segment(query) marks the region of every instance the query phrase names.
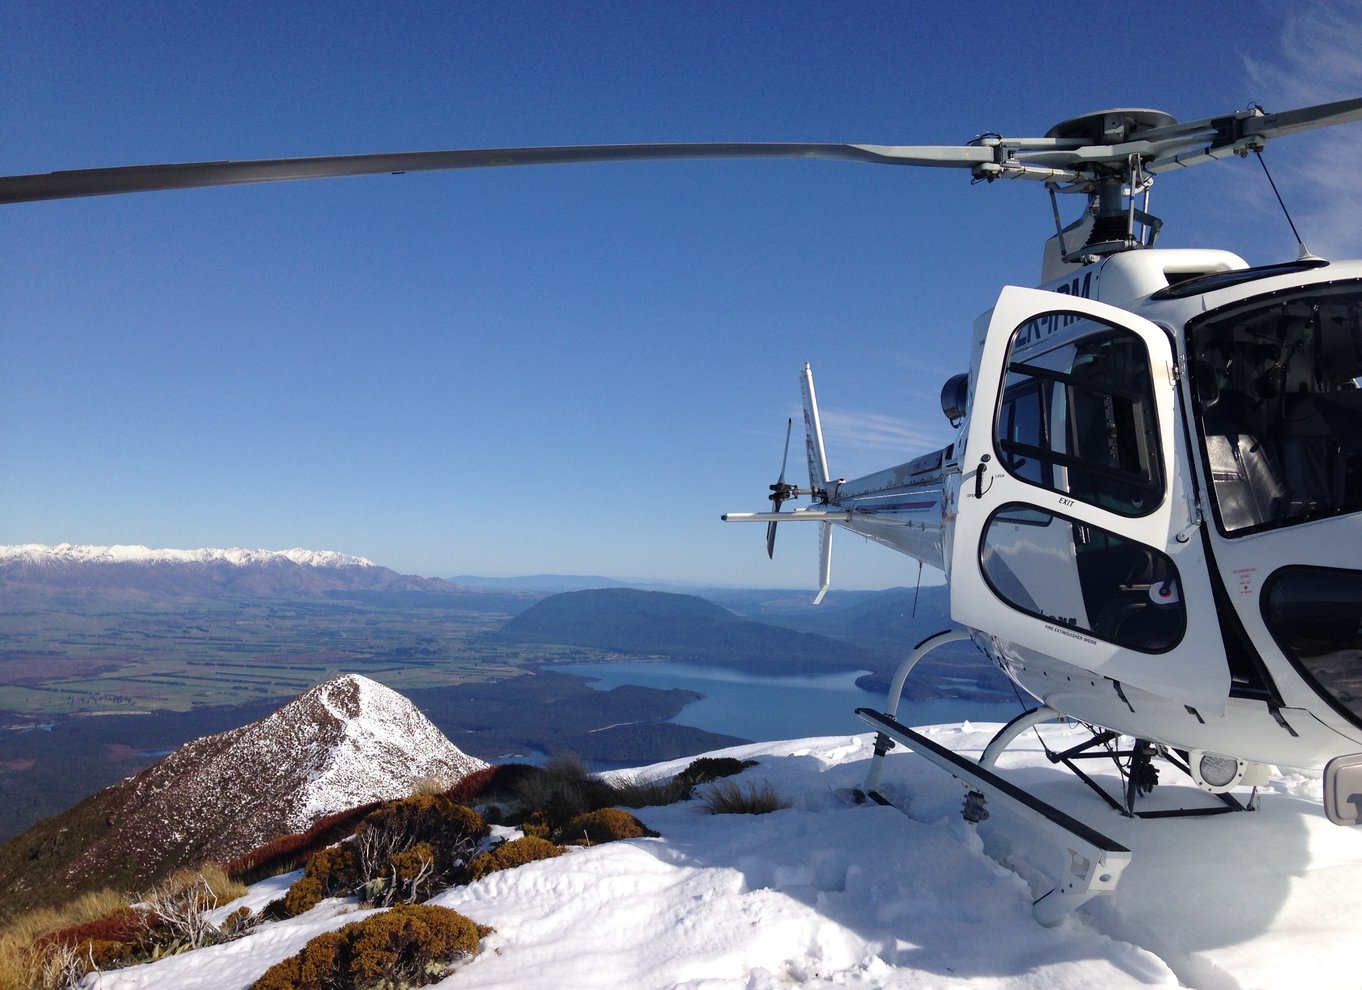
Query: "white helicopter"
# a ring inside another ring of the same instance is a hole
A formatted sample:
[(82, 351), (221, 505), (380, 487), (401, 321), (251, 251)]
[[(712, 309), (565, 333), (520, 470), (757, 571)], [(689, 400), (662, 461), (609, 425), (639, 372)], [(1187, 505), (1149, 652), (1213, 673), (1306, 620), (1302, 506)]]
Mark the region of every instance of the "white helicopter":
[[(1070, 765), (1099, 751), (1115, 758), (1127, 782), (1122, 811), (1153, 784), (1152, 754), (1173, 759), (1216, 795), (1263, 780), (1269, 764), (1325, 769), (1325, 808), (1333, 821), (1354, 825), (1362, 813), (1362, 387), (1362, 262), (1327, 262), (1303, 251), (1295, 261), (1255, 268), (1228, 251), (1156, 249), (1161, 222), (1147, 210), (1154, 177), (1201, 163), (1258, 152), (1274, 137), (1362, 119), (1362, 98), (1271, 114), (1258, 108), (1182, 123), (1157, 110), (1117, 108), (1064, 121), (1040, 139), (982, 135), (963, 147), (744, 143), (462, 150), (108, 168), (0, 178), (0, 203), (282, 180), (507, 165), (712, 157), (807, 158), (964, 169), (976, 180), (1031, 179), (1047, 185), (1057, 230), (1046, 246), (1040, 289), (1007, 286), (975, 326), (969, 371), (944, 383), (941, 409), (960, 433), (945, 449), (853, 481), (834, 479), (828, 469), (810, 369), (802, 373), (810, 485), (802, 490), (780, 478), (772, 488), (773, 513), (728, 514), (729, 521), (765, 521), (770, 553), (778, 521), (821, 523), (820, 600), (829, 585), (832, 527), (842, 526), (946, 572), (954, 626), (919, 643), (895, 676), (884, 712), (858, 712), (880, 735), (863, 793), (876, 797), (885, 752), (896, 739), (940, 764), (971, 787), (966, 817), (982, 818), (985, 793), (1067, 832), (1070, 867), (1034, 910), (1047, 925), (1090, 896), (1112, 891), (1130, 854), (1124, 848), (1010, 783), (992, 770), (1003, 748), (1031, 725), (1064, 716), (1093, 727), (1095, 743), (1055, 758)], [(896, 721), (898, 699), (914, 663), (944, 643), (970, 639), (1040, 705), (1003, 727), (977, 762), (955, 754)], [(1084, 196), (1081, 218), (1061, 228), (1060, 193)], [(785, 501), (809, 495), (812, 507), (781, 513)], [(1126, 752), (1112, 746), (1121, 735), (1137, 740)]]

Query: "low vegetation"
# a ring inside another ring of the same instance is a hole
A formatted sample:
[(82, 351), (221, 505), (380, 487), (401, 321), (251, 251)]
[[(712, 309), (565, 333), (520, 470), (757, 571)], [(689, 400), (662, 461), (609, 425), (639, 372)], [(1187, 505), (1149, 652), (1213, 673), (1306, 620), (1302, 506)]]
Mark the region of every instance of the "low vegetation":
[(14, 918), (0, 935), (0, 990), (68, 990), (91, 970), (121, 967), (239, 937), (251, 928), (250, 912), (236, 912), (221, 925), (210, 924), (206, 916), (220, 904), (243, 895), (246, 887), (230, 879), (219, 866), (208, 864), (197, 870), (181, 870), (135, 899), (113, 891), (83, 896), (61, 909), (42, 909)]
[(416, 903), (462, 879), (466, 865), (490, 830), (481, 815), (465, 805), (455, 803), (442, 794), (422, 794), (381, 804), (361, 820), (349, 840), (319, 851), (308, 862), (303, 877), (296, 881), (282, 900), (270, 905), (266, 912), (273, 916), (295, 916), (309, 910), (326, 897), (356, 895), (366, 905), (386, 907), (396, 903)]
[[(589, 773), (580, 758), (564, 754), (540, 768), (518, 765), (488, 767), (441, 791), (434, 783), (403, 799), (365, 805), (325, 818), (303, 833), (283, 837), (222, 868), (211, 864), (177, 873), (134, 899), (113, 891), (83, 897), (60, 910), (42, 909), (14, 919), (0, 934), (0, 990), (68, 990), (92, 969), (115, 968), (240, 937), (260, 921), (303, 914), (329, 896), (356, 896), (364, 904), (389, 910), (314, 939), (297, 955), (271, 968), (254, 986), (260, 990), (309, 990), (422, 986), (441, 979), (459, 959), (474, 953), (486, 930), (454, 912), (422, 903), (440, 890), (565, 853), (567, 848), (658, 835), (621, 805), (639, 809), (688, 799), (701, 788), (706, 809), (716, 813), (762, 813), (787, 806), (766, 783), (744, 788), (727, 779), (753, 763), (724, 758), (701, 758), (669, 780), (607, 782)], [(284, 896), (255, 916), (243, 907), (216, 926), (207, 922), (210, 911), (246, 892), (244, 882), (293, 868), (301, 861), (305, 871)], [(487, 848), (488, 820), (519, 827), (522, 836)]]
[(401, 905), (313, 938), (300, 952), (268, 969), (252, 986), (252, 990), (345, 990), (349, 988), (410, 987), (425, 986), (443, 979), (459, 960), (476, 953), (481, 938), (492, 931), (452, 910), (432, 905)]
[(257, 848), (226, 864), (225, 870), (234, 878), (248, 884), (298, 868), (303, 865), (316, 853), (350, 835), (361, 820), (382, 803), (375, 801), (323, 817), (303, 832), (286, 835)]
[(769, 813), (790, 807), (790, 802), (780, 797), (767, 781), (746, 786), (727, 780), (719, 780), (708, 786), (702, 798), (705, 809), (712, 814), (748, 814), (757, 815)]
[(501, 843), (494, 848), (477, 856), (470, 864), (469, 871), (470, 880), (476, 881), (494, 873), (517, 867), (532, 862), (558, 857), (566, 850), (563, 846), (538, 836), (529, 835)]
[(653, 831), (631, 814), (618, 808), (604, 808), (574, 816), (557, 831), (557, 839), (565, 845), (576, 845), (591, 846), (613, 841), (633, 838), (656, 837), (659, 833)]
[[(54, 950), (44, 936), (63, 930), (93, 923), (128, 911), (129, 895), (112, 889), (88, 893), (58, 908), (40, 908), (17, 916), (6, 923), (0, 935), (0, 990), (28, 990), (34, 988), (62, 987), (62, 970), (70, 966), (71, 958), (78, 953)], [(82, 974), (88, 970), (87, 966), (79, 970)]]

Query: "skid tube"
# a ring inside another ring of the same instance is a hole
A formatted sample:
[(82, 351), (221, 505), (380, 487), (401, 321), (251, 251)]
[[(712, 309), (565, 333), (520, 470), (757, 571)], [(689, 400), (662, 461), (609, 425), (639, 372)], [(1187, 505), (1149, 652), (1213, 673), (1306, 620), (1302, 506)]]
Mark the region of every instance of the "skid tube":
[(989, 768), (960, 755), (897, 721), (893, 717), (869, 708), (859, 708), (855, 714), (885, 737), (896, 740), (953, 775), (979, 794), (1001, 800), (1023, 817), (1063, 832), (1066, 836), (1069, 865), (1065, 874), (1050, 891), (1033, 902), (1031, 913), (1042, 926), (1053, 927), (1067, 914), (1094, 896), (1114, 892), (1122, 872), (1132, 857), (1130, 850), (1087, 825), (996, 774)]

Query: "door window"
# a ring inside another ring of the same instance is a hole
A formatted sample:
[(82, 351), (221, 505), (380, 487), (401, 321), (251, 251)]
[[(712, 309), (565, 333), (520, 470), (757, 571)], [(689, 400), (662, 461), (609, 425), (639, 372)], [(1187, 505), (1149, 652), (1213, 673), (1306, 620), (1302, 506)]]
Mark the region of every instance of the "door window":
[(1036, 355), (1033, 347), (1018, 347), (1033, 336), (1025, 325), (1014, 336), (997, 423), (995, 443), (1001, 464), (1018, 479), (1127, 516), (1138, 517), (1153, 511), (1161, 503), (1164, 486), (1147, 350), (1138, 336), (1128, 331), (1086, 320), (1093, 333)]
[(991, 589), (1010, 606), (1063, 627), (1142, 652), (1161, 652), (1178, 644), (1187, 623), (1175, 565), (1164, 553), (1102, 529), (1031, 506), (1011, 504), (993, 514), (986, 526), (980, 551), (980, 566)]

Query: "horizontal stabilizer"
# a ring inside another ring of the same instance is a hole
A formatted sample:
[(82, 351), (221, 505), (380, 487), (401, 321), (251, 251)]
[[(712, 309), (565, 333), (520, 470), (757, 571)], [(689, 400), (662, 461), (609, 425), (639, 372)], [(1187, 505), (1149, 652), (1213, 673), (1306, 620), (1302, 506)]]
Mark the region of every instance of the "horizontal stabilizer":
[(730, 522), (850, 522), (853, 514), (849, 511), (796, 510), (789, 513), (726, 513), (721, 516), (721, 521)]

